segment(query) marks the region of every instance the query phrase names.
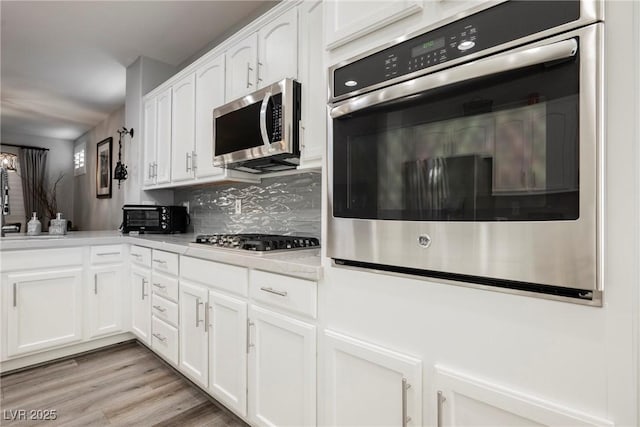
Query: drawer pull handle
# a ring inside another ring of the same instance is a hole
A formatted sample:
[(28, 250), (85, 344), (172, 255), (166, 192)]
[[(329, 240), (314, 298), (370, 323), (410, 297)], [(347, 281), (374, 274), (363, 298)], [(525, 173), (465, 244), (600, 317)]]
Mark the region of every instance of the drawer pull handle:
[(97, 295), (98, 293), (98, 277), (97, 273), (95, 274), (94, 275), (94, 294)]
[[(105, 253), (97, 253), (98, 256), (109, 256), (120, 255), (120, 252), (109, 252)], [(138, 254), (133, 254), (134, 256)]]
[(411, 417), (407, 416), (407, 390), (412, 386), (408, 382), (406, 378), (402, 378), (402, 427), (406, 427), (409, 422), (411, 421)]
[(162, 336), (162, 335), (155, 333), (151, 334), (159, 340), (163, 342), (166, 342), (167, 340), (167, 338)]
[(166, 285), (163, 285), (159, 283), (153, 283), (153, 287), (154, 286), (158, 288), (162, 289), (166, 288)]
[(263, 291), (277, 295), (284, 297), (286, 297), (288, 293), (286, 291), (282, 291), (274, 290), (273, 288), (269, 287), (261, 287), (260, 289)]
[(154, 305), (153, 304), (153, 308), (154, 308), (159, 311), (164, 313), (165, 311), (166, 313), (166, 308), (160, 307), (162, 306)]
[(447, 400), (444, 396), (442, 391), (438, 390), (437, 393), (437, 427), (442, 427), (442, 409), (443, 403)]
[(152, 261), (159, 264), (166, 265), (167, 263), (167, 261), (163, 260), (155, 259)]
[(131, 256), (133, 256), (137, 258), (138, 259), (142, 258), (142, 255), (140, 254), (135, 253), (131, 253)]

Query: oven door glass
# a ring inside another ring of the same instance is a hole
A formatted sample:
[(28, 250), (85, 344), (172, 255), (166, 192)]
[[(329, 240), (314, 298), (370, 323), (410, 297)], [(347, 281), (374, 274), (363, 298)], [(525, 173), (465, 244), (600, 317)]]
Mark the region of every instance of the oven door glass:
[(128, 227), (160, 227), (160, 212), (157, 210), (129, 210), (124, 212), (126, 216), (125, 223)]
[(574, 220), (579, 217), (579, 105), (580, 59), (578, 54), (568, 59), (501, 73), (427, 91), (357, 111), (333, 120), (333, 213), (335, 217), (352, 218), (425, 221), (543, 221)]

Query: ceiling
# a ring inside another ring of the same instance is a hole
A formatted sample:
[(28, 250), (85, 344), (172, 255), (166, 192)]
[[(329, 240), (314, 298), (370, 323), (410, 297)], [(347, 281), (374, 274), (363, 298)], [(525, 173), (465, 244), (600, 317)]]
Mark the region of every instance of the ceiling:
[(141, 55), (173, 65), (178, 66), (215, 40), (220, 40), (274, 4), (269, 1), (11, 1), (1, 0), (0, 5), (1, 80), (1, 120), (2, 134), (19, 134), (71, 140), (76, 139), (123, 105), (125, 98), (126, 68)]

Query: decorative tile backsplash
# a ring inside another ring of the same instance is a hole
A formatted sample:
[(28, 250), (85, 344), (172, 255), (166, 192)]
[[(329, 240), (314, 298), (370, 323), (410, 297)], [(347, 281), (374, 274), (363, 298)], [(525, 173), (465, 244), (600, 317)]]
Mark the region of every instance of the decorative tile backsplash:
[[(321, 209), (321, 173), (304, 173), (303, 174), (264, 179), (258, 184), (249, 184), (239, 183), (177, 191), (175, 193), (175, 204), (179, 205), (187, 200), (190, 204), (191, 227), (196, 234), (219, 233), (267, 233), (309, 235), (315, 237), (320, 237)], [(240, 213), (236, 213), (236, 200), (240, 200)]]

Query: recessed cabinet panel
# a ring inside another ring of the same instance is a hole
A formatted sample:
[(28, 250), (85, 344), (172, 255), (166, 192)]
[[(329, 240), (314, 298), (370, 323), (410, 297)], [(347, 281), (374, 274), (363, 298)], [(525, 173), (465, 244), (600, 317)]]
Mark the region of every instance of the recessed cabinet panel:
[(329, 425), (340, 426), (369, 426), (402, 425), (402, 418), (404, 413), (411, 425), (422, 426), (422, 384), (421, 361), (415, 358), (343, 335), (327, 330), (324, 336), (327, 386), (326, 403), (327, 412), (326, 417)]
[(133, 333), (142, 341), (148, 344), (150, 343), (150, 335), (151, 329), (150, 325), (151, 317), (151, 307), (150, 270), (134, 266), (131, 269), (129, 286), (131, 301), (131, 328)]
[(171, 179), (173, 182), (191, 179), (194, 177), (193, 164), (193, 158), (195, 142), (195, 74), (192, 73), (178, 81), (173, 86), (172, 125), (172, 134), (171, 157), (172, 161), (171, 172)]
[(246, 417), (247, 373), (247, 302), (216, 292), (209, 291), (210, 326), (209, 339), (210, 345), (209, 388), (215, 398), (241, 415)]
[[(258, 88), (272, 84), (285, 78), (298, 78), (298, 72), (297, 56), (298, 42), (297, 8), (292, 9), (264, 26), (258, 33), (258, 50), (259, 48), (257, 71), (257, 78)], [(318, 50), (318, 56), (322, 57), (321, 52)]]
[(35, 273), (17, 273), (7, 275), (7, 282), (2, 284), (10, 289), (4, 294), (9, 297), (5, 304), (8, 308), (7, 329), (7, 356), (12, 356), (49, 348), (82, 340), (82, 271), (79, 267), (72, 269), (43, 271)]
[(213, 166), (213, 110), (225, 103), (225, 55), (223, 54), (214, 58), (205, 64), (196, 71), (196, 123), (195, 131), (196, 157), (194, 164), (197, 178), (212, 176), (222, 174), (225, 170)]
[(613, 422), (574, 410), (556, 402), (546, 401), (480, 378), (474, 377), (440, 366), (436, 366), (435, 385), (432, 397), (435, 409), (432, 420), (433, 425), (448, 426), (512, 426), (516, 427), (551, 426), (614, 426)]
[(158, 126), (157, 117), (157, 97), (153, 97), (149, 99), (144, 102), (143, 120), (144, 156), (143, 184), (146, 186), (156, 184), (156, 164), (157, 126)]
[(208, 382), (208, 341), (207, 337), (208, 327), (205, 317), (208, 305), (208, 291), (205, 287), (180, 281), (180, 298), (179, 307), (180, 320), (179, 324), (180, 354), (179, 369), (202, 386), (207, 388)]
[(88, 316), (90, 320), (89, 331), (89, 337), (92, 338), (122, 331), (123, 313), (122, 276), (122, 271), (124, 267), (121, 265), (92, 269), (89, 286), (87, 290), (89, 311)]
[(233, 46), (227, 51), (226, 66), (226, 102), (229, 102), (240, 97), (256, 90), (256, 81), (257, 51), (258, 35), (255, 33)]
[(157, 96), (157, 141), (155, 173), (155, 180), (157, 184), (167, 183), (171, 180), (172, 126), (172, 88), (168, 88)]
[(315, 326), (251, 305), (249, 314), (250, 324), (249, 381), (249, 418), (256, 426), (312, 426), (316, 424), (316, 331)]

